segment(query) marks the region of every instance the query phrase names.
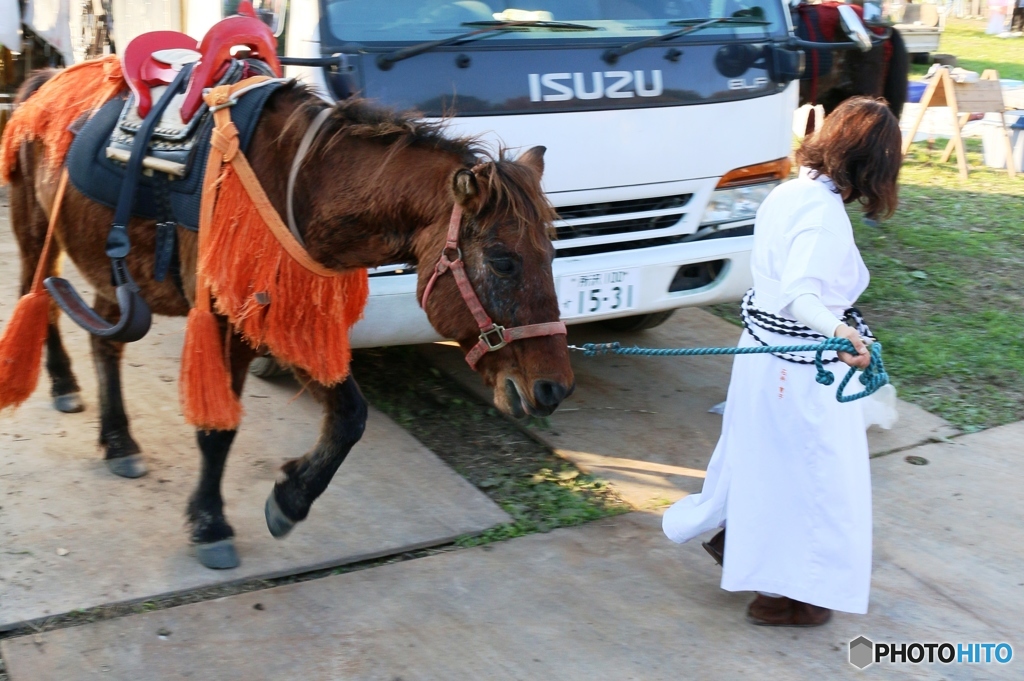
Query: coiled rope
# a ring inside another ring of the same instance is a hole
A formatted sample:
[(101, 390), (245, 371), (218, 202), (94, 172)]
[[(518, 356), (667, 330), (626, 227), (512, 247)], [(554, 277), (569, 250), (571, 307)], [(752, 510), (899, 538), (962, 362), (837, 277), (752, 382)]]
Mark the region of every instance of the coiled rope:
[[(825, 368), (822, 358), (824, 352), (832, 351), (856, 354), (853, 345), (848, 339), (833, 337), (820, 343), (788, 346), (755, 346), (741, 347), (664, 349), (635, 347), (624, 347), (619, 343), (590, 343), (579, 346), (570, 345), (569, 350), (580, 351), (591, 357), (611, 354), (629, 356), (685, 356), (734, 355), (815, 352), (814, 363), (817, 369), (816, 382), (826, 386), (832, 385), (835, 380), (834, 374)], [(843, 392), (858, 369), (851, 368), (839, 384), (835, 397), (841, 404), (870, 396), (890, 381), (882, 359), (882, 344), (874, 341), (869, 347), (871, 359), (870, 365), (862, 371), (858, 381), (865, 387), (861, 392), (845, 396)]]

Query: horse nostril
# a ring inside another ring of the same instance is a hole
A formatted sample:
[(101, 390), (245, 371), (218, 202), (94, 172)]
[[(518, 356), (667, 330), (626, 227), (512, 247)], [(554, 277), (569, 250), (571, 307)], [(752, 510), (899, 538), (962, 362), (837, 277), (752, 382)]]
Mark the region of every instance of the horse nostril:
[(569, 390), (564, 386), (556, 382), (547, 380), (536, 380), (533, 385), (533, 391), (535, 399), (538, 405), (553, 408), (558, 406), (569, 394)]

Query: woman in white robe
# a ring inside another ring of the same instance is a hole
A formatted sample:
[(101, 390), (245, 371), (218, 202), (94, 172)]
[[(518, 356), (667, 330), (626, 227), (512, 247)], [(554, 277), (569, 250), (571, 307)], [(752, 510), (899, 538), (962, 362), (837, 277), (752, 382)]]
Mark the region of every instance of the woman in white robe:
[[(870, 586), (872, 529), (870, 471), (863, 412), (858, 402), (842, 404), (835, 399), (835, 387), (817, 384), (815, 365), (760, 353), (735, 357), (720, 439), (711, 460), (702, 492), (682, 499), (666, 512), (662, 525), (668, 538), (680, 543), (725, 526), (722, 588), (732, 591), (755, 591), (759, 594), (748, 610), (748, 618), (757, 625), (814, 626), (828, 621), (831, 610), (866, 613)], [(881, 101), (856, 97), (841, 104), (797, 153), (801, 176), (776, 188), (765, 200), (756, 217), (752, 258), (753, 288), (747, 302), (751, 311), (739, 346), (801, 344), (808, 340), (768, 330), (794, 328), (812, 337), (843, 336), (853, 341), (859, 355), (839, 354), (850, 366), (866, 367), (870, 357), (858, 331), (841, 320), (867, 286), (870, 277), (856, 246), (844, 203), (860, 201), (870, 217), (889, 215), (895, 207), (901, 138), (897, 120)], [(776, 319), (762, 327), (756, 320)]]

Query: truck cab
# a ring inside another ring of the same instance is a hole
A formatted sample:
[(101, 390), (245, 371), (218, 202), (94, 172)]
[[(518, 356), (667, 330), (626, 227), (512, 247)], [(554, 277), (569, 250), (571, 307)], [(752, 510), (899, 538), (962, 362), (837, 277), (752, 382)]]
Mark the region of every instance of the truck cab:
[[(330, 102), (358, 95), (395, 109), (416, 109), (426, 118), (445, 119), (452, 135), (478, 135), (497, 153), (515, 154), (537, 144), (547, 147), (543, 187), (558, 213), (553, 272), (566, 324), (606, 320), (622, 329), (651, 327), (677, 308), (738, 300), (750, 284), (749, 261), (755, 212), (768, 193), (788, 175), (792, 120), (798, 96), (793, 54), (780, 48), (792, 33), (787, 5), (779, 0), (533, 0), (523, 4), (511, 0), (255, 0), (256, 12), (276, 31), (289, 76), (305, 78)], [(439, 340), (416, 301), (416, 277), (408, 263), (396, 263), (370, 271), (371, 292), (364, 319), (352, 330), (354, 347), (407, 344)], [(182, 2), (181, 29), (195, 35), (237, 6), (237, 2), (216, 3)], [(115, 14), (115, 35), (131, 31)]]

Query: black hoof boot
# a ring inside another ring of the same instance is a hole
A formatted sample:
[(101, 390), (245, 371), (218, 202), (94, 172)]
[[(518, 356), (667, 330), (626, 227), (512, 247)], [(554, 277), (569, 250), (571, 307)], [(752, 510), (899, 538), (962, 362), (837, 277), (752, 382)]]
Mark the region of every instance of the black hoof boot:
[(273, 489), (265, 502), (265, 517), (268, 528), (273, 537), (279, 539), (283, 538), (289, 534), (298, 522), (287, 517), (280, 507), (275, 497), (275, 492)]
[(126, 429), (112, 431), (101, 435), (101, 444), (106, 447), (105, 459), (109, 469), (116, 475), (127, 478), (137, 478), (146, 474), (148, 469), (141, 455), (141, 450)]
[(209, 543), (198, 543), (194, 544), (197, 559), (204, 567), (220, 570), (237, 568), (240, 564), (240, 560), (234, 544), (233, 536), (229, 538)]
[(140, 454), (134, 454), (117, 458), (106, 459), (107, 466), (111, 472), (118, 476), (131, 479), (138, 478), (144, 476), (148, 471), (147, 465)]
[(58, 411), (64, 413), (79, 413), (85, 410), (85, 405), (78, 391), (61, 395), (55, 395), (53, 399), (54, 408)]

